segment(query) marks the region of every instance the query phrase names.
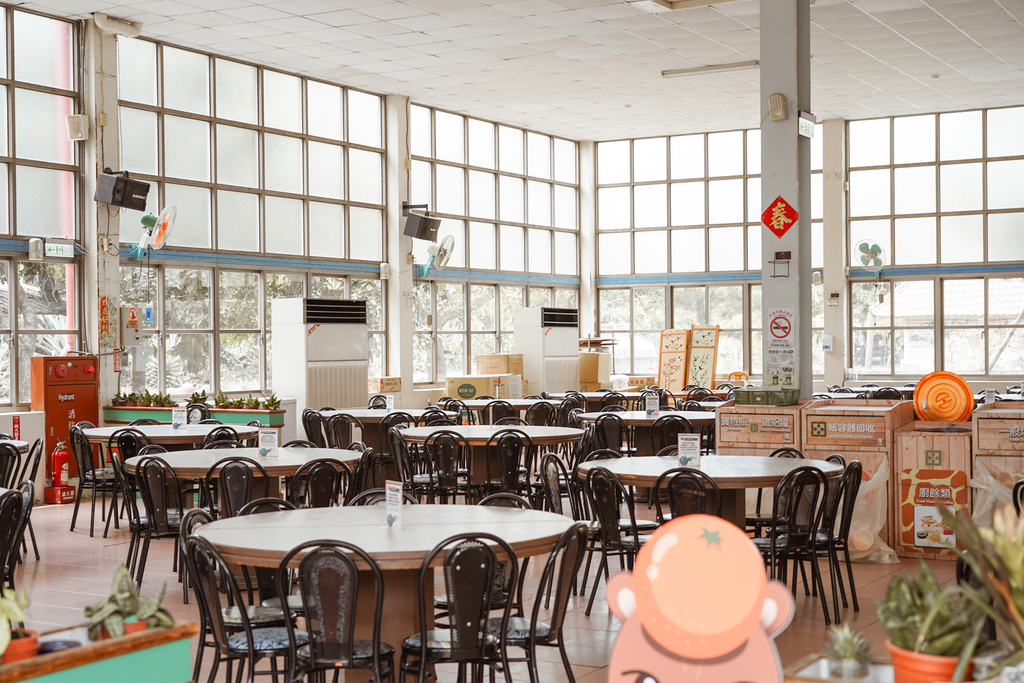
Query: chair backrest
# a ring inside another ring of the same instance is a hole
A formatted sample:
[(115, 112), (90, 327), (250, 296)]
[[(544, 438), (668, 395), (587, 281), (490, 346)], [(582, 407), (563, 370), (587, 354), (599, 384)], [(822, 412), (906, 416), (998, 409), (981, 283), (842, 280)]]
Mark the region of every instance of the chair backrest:
[(769, 453), (768, 457), (783, 458), (791, 458), (804, 459), (804, 455), (801, 451), (793, 447), (780, 447)]
[(295, 507), (314, 508), (323, 508), (338, 505), (341, 498), (351, 482), (352, 472), (345, 463), (331, 458), (319, 458), (307, 462), (296, 469), (290, 488), (291, 502)]
[[(518, 564), (514, 551), (506, 541), (492, 534), (471, 532), (456, 535), (442, 541), (429, 552), (421, 565), (418, 585), (420, 633), (428, 633), (427, 611), (433, 614), (434, 581), (432, 567), (438, 554), (445, 553), (442, 568), (449, 613), (450, 661), (459, 662), (480, 659), (488, 655), (493, 646), (493, 637), (488, 634), (488, 623), (495, 593), (501, 590), (502, 582), (495, 580), (499, 562), (495, 547), (499, 547), (507, 559), (508, 585), (517, 586)], [(500, 621), (500, 633), (506, 633), (512, 600), (506, 600)], [(421, 638), (421, 661), (426, 661), (427, 638)]]
[[(599, 526), (602, 546), (610, 551), (624, 548), (622, 531), (631, 533), (635, 546), (639, 548), (639, 537), (636, 526), (635, 513), (632, 496), (613, 473), (602, 467), (595, 467), (588, 472), (585, 482), (585, 490), (591, 509)], [(620, 525), (622, 505), (625, 501), (630, 523), (625, 529)]]
[(649, 431), (651, 446), (651, 451), (656, 453), (666, 447), (678, 443), (677, 438), (679, 434), (694, 434), (698, 433), (687, 418), (677, 415), (664, 415), (655, 420)]
[(572, 599), (572, 589), (585, 554), (588, 538), (588, 529), (585, 523), (576, 523), (566, 530), (555, 544), (542, 572), (536, 595), (543, 595), (548, 591), (549, 587), (553, 587), (553, 606), (545, 619), (540, 613), (542, 600), (538, 599), (534, 601), (531, 627), (535, 628), (546, 620), (552, 635), (548, 642), (553, 642), (556, 636), (560, 639), (567, 609)]
[(285, 448), (289, 447), (300, 448), (317, 448), (316, 444), (310, 441), (303, 439), (295, 439), (283, 444), (282, 447)]
[(224, 423), (220, 419), (212, 418), (205, 418), (199, 421), (198, 425), (199, 424), (219, 425)]
[(136, 481), (145, 507), (149, 525), (155, 533), (166, 534), (172, 530), (171, 519), (180, 520), (183, 510), (182, 497), (177, 477), (172, 467), (164, 460), (156, 456), (145, 456), (136, 465)]
[(140, 418), (130, 422), (129, 425), (130, 427), (135, 426), (148, 426), (157, 425), (161, 424), (160, 421), (152, 418)]
[(837, 486), (832, 488), (838, 488), (838, 492), (834, 499), (832, 510), (826, 510), (826, 519), (827, 525), (823, 523), (823, 528), (834, 536), (839, 537), (845, 542), (848, 538), (863, 472), (862, 464), (856, 459), (847, 464)]
[(884, 387), (875, 391), (873, 395), (873, 399), (900, 400), (904, 399), (903, 398), (902, 392), (895, 388), (891, 387)]
[(628, 400), (624, 394), (614, 391), (608, 391), (601, 397), (600, 404), (602, 409), (611, 405), (625, 406)]
[(841, 467), (846, 468), (846, 460), (841, 454), (837, 453), (833, 453), (825, 458), (826, 461), (832, 463), (837, 464)]
[[(269, 477), (264, 467), (258, 462), (250, 458), (235, 456), (228, 456), (214, 463), (207, 472), (204, 479), (204, 487), (212, 495), (215, 491), (219, 506), (219, 517), (224, 518), (234, 517), (245, 504), (256, 497), (269, 497)], [(259, 472), (263, 491), (262, 495), (254, 496), (254, 472)], [(216, 485), (212, 482), (216, 479)]]
[(211, 412), (209, 406), (204, 403), (191, 403), (186, 406), (186, 416), (188, 424), (193, 424), (198, 423), (202, 420), (211, 418)]
[(508, 417), (502, 418), (495, 422), (494, 425), (499, 426), (530, 426), (530, 424), (524, 419), (517, 416), (510, 416)]
[(208, 445), (218, 441), (228, 441), (241, 442), (239, 435), (235, 429), (226, 425), (222, 425), (212, 428), (203, 439), (201, 447), (204, 448)]
[(594, 442), (596, 447), (602, 449), (610, 449), (621, 452), (623, 448), (623, 444), (628, 438), (628, 427), (622, 418), (612, 413), (599, 415), (595, 421)]
[(550, 426), (555, 424), (557, 415), (557, 411), (554, 405), (545, 401), (535, 403), (526, 410), (525, 419), (528, 424), (536, 426)]
[(86, 476), (94, 470), (93, 457), (93, 449), (83, 431), (83, 428), (77, 424), (69, 428), (69, 437), (68, 442), (78, 470), (80, 478)]
[(23, 514), (24, 498), (21, 491), (11, 488), (0, 493), (0, 586), (6, 582), (8, 572), (13, 572), (13, 566), (16, 562), (18, 550), (18, 532)]
[(138, 504), (136, 480), (134, 476), (129, 476), (124, 469), (124, 462), (119, 452), (110, 452), (110, 461), (115, 479), (115, 484), (124, 501), (126, 507), (129, 524), (139, 519), (141, 515)]
[(714, 395), (711, 390), (705, 387), (697, 387), (688, 391), (688, 392), (685, 398), (686, 401), (701, 401)]
[[(529, 471), (531, 464), (531, 458), (534, 447), (532, 439), (522, 430), (512, 427), (494, 432), (487, 440), (486, 447), (489, 453), (496, 453), (496, 458), (489, 457), (485, 458), (486, 480), (490, 486), (497, 485), (502, 491), (513, 491), (517, 489), (519, 484), (519, 468), (524, 467)], [(492, 472), (493, 465), (497, 466), (497, 472)]]
[(1018, 516), (1021, 514), (1022, 504), (1024, 504), (1024, 479), (1023, 479), (1016, 482), (1013, 489), (1013, 502)]
[(311, 409), (307, 408), (303, 410), (301, 419), (307, 440), (317, 445), (317, 447), (326, 448), (327, 444), (323, 429), (324, 420), (320, 413)]
[(493, 424), (498, 420), (507, 417), (514, 416), (518, 416), (518, 413), (508, 401), (500, 400), (493, 400), (486, 404), (481, 413), (483, 424)]
[[(258, 498), (247, 503), (238, 511), (238, 516), (262, 514), (296, 509), (295, 505), (288, 501), (274, 497)], [(254, 572), (256, 579), (256, 587), (260, 602), (279, 596), (276, 581), (276, 569), (256, 566), (251, 568)], [(245, 566), (243, 570), (246, 574), (245, 578), (247, 590), (251, 593), (251, 579), (248, 573), (251, 569)]]
[(326, 419), (325, 428), (328, 446), (332, 448), (345, 449), (355, 440), (355, 430), (359, 428), (361, 436), (365, 432), (362, 422), (357, 418), (346, 413), (338, 413)]
[(123, 462), (141, 455), (142, 449), (151, 444), (149, 438), (145, 436), (142, 432), (133, 428), (130, 427), (117, 430), (108, 438), (108, 454), (119, 453)]
[(603, 460), (618, 459), (624, 457), (620, 452), (613, 449), (604, 448), (598, 449), (592, 451), (584, 457), (583, 462), (588, 462), (598, 460)]
[(19, 481), (35, 481), (41, 460), (43, 449), (43, 438), (37, 438), (33, 443), (29, 450), (27, 456), (24, 460), (22, 470), (18, 478)]
[(191, 508), (186, 511), (181, 520), (179, 532), (179, 539), (181, 548), (185, 548), (187, 539), (200, 527), (213, 521), (213, 517), (205, 510), (201, 508)]
[(362, 453), (348, 480), (347, 486), (340, 492), (342, 504), (346, 504), (349, 499), (360, 492), (377, 486), (380, 475), (378, 471), (378, 463), (380, 459), (373, 449), (367, 448)]
[(368, 403), (368, 409), (387, 409), (387, 398), (383, 395), (377, 394), (370, 397)]
[(658, 520), (664, 519), (660, 496), (663, 486), (667, 492), (668, 506), (673, 518), (680, 517), (690, 514), (712, 514), (721, 517), (721, 493), (714, 479), (698, 469), (684, 467), (669, 469), (660, 475), (654, 484)]
[(828, 495), (828, 482), (821, 470), (815, 467), (805, 466), (796, 468), (787, 474), (775, 488), (773, 504), (773, 528), (785, 530), (784, 538), (786, 547), (794, 547), (803, 545), (813, 538), (819, 528), (824, 510), (824, 502)]
[(458, 433), (450, 430), (440, 430), (429, 435), (423, 445), (431, 463), (428, 472), (431, 485), (451, 490), (457, 486), (459, 471), (467, 466), (471, 448), (465, 437)]
[(568, 474), (563, 464), (556, 454), (548, 452), (541, 456), (540, 465), (538, 473), (544, 509), (555, 514), (565, 514), (562, 491), (563, 490), (562, 481), (568, 482)]
[(21, 455), (18, 449), (10, 443), (0, 443), (0, 488), (14, 489), (17, 484), (16, 480), (21, 470)]
[(451, 418), (443, 411), (439, 409), (429, 409), (424, 411), (416, 421), (416, 426), (454, 426), (458, 424), (458, 418)]
[(522, 509), (534, 509), (528, 500), (516, 494), (505, 491), (501, 491), (486, 496), (479, 501), (478, 505), (496, 507), (504, 507)]
[[(386, 489), (382, 488), (372, 488), (360, 492), (353, 496), (346, 504), (350, 506), (383, 505), (386, 503)], [(407, 491), (403, 490), (403, 497), (402, 504), (418, 504), (419, 501), (413, 495)]]
[(22, 500), (22, 509), (14, 537), (15, 547), (8, 559), (9, 563), (7, 569), (9, 574), (13, 573), (16, 560), (19, 555), (18, 547), (20, 546), (31, 515), (34, 504), (35, 494), (35, 485), (33, 481), (24, 480), (18, 484), (15, 490), (21, 494)]
[(229, 638), (239, 632), (236, 625), (229, 627), (225, 620), (224, 607), (235, 606), (239, 608), (241, 630), (248, 644), (254, 644), (252, 629), (242, 596), (234, 578), (233, 569), (207, 539), (197, 535), (191, 535), (186, 540), (185, 559), (195, 592), (202, 621), (212, 636), (215, 647), (222, 656), (230, 653)]
[(389, 432), (392, 427), (401, 425), (412, 426), (416, 424), (416, 420), (408, 413), (397, 411), (386, 415), (379, 423), (378, 428), (378, 451), (382, 454), (390, 454)]
[(735, 381), (742, 382), (746, 383), (749, 379), (748, 373), (740, 371), (735, 371), (728, 374), (727, 379), (731, 382)]
[[(380, 634), (383, 612), (384, 582), (380, 568), (370, 555), (356, 545), (339, 540), (316, 540), (301, 544), (285, 555), (276, 572), (278, 595), (288, 595), (291, 591), (293, 574), (289, 566), (300, 553), (304, 553), (295, 573), (298, 579), (298, 593), (301, 598), (309, 641), (307, 659), (313, 668), (334, 667), (344, 670), (352, 667), (355, 653), (357, 604), (360, 593), (360, 572), (368, 572), (373, 578), (373, 591), (374, 617), (371, 635), (374, 670), (379, 671)], [(297, 642), (294, 620), (286, 619), (291, 661), (295, 661)], [(362, 566), (357, 566), (355, 558), (360, 559)]]

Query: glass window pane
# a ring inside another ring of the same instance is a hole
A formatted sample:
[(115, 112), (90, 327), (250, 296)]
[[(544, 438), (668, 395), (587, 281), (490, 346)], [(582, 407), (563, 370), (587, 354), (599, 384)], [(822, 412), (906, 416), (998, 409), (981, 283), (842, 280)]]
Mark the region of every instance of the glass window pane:
[(660, 352), (660, 332), (637, 332), (632, 335), (632, 372), (636, 373), (656, 375), (658, 371), (658, 364)]
[(255, 329), (259, 327), (259, 275), (253, 272), (220, 271), (218, 279), (219, 324), (221, 329), (234, 330)]
[(551, 198), (552, 186), (548, 183), (530, 180), (527, 184), (527, 201), (528, 205), (527, 222), (534, 225), (551, 226)]
[(481, 331), (496, 331), (495, 304), (496, 288), (492, 285), (470, 285), (470, 329)]
[(71, 264), (18, 261), (18, 326), (24, 330), (72, 329), (76, 326), (75, 311), (76, 300), (74, 290), (75, 282), (74, 278), (75, 266)]
[(525, 291), (523, 287), (513, 286), (499, 286), (499, 323), (501, 330), (508, 332), (514, 330), (514, 322), (515, 312), (524, 306)]
[(71, 334), (21, 334), (17, 335), (19, 383), (18, 391), (19, 402), (28, 404), (31, 400), (30, 381), (30, 359), (34, 356), (66, 356), (70, 350), (77, 348), (77, 335)]
[(267, 329), (270, 329), (272, 322), (272, 309), (271, 300), (281, 298), (301, 298), (303, 294), (305, 277), (301, 274), (281, 273), (267, 273), (265, 277), (265, 285), (266, 291), (264, 311)]
[(436, 303), (437, 319), (435, 323), (436, 329), (450, 331), (466, 330), (465, 309), (465, 290), (463, 284), (437, 283), (436, 288)]
[(270, 196), (266, 196), (264, 200), (265, 218), (265, 240), (267, 252), (300, 255), (304, 253), (303, 224), (303, 202), (298, 199), (293, 199)]
[[(17, 234), (27, 236), (75, 238), (75, 202), (74, 173), (27, 166), (17, 166), (16, 171), (16, 198), (18, 210), (16, 216)], [(175, 232), (180, 231), (180, 225)]]
[(165, 205), (175, 204), (177, 211), (175, 226), (167, 241), (167, 245), (188, 247), (207, 248), (211, 246), (211, 204), (210, 190), (206, 188), (165, 184)]
[(708, 286), (709, 308), (712, 313), (712, 322), (724, 328), (743, 328), (743, 315), (742, 286)]
[[(760, 174), (761, 170), (761, 136), (759, 128), (746, 131), (747, 135), (746, 149), (747, 157), (747, 165), (746, 170), (747, 174)], [(815, 137), (812, 141), (812, 170), (816, 170), (821, 167), (821, 163), (820, 158), (816, 160), (815, 147), (820, 147), (820, 132), (816, 131)]]
[(530, 228), (527, 232), (529, 256), (528, 261), (530, 272), (545, 273), (551, 273), (552, 269), (551, 240), (551, 231)]
[(703, 325), (707, 323), (705, 287), (673, 287), (673, 327), (677, 329), (684, 328), (694, 325)]
[(657, 138), (639, 139), (634, 141), (633, 146), (634, 182), (658, 181), (667, 179), (668, 165), (667, 138), (659, 137)]
[(473, 334), (470, 336), (471, 342), (471, 374), (478, 374), (476, 360), (478, 355), (483, 354), (491, 354), (495, 353), (496, 335), (492, 333), (486, 334)]
[(248, 251), (259, 251), (259, 196), (255, 194), (224, 191), (217, 191), (217, 212), (218, 248), (225, 250)]
[(303, 191), (303, 164), (302, 139), (271, 134), (264, 134), (264, 182), (266, 189), (298, 194)]
[(944, 280), (943, 285), (943, 325), (949, 327), (971, 325), (983, 325), (985, 321), (985, 315), (983, 310), (985, 298), (984, 279), (966, 279), (964, 280)]
[(350, 192), (349, 197), (352, 201), (376, 204), (381, 204), (383, 189), (382, 170), (383, 158), (379, 153), (349, 148), (349, 170)]
[(856, 282), (851, 284), (852, 301), (851, 306), (853, 327), (889, 327), (891, 318), (891, 299), (889, 295), (890, 283), (886, 282), (874, 283)]
[(704, 135), (688, 135), (672, 137), (670, 142), (671, 166), (671, 179), (683, 179), (704, 177)]
[(894, 119), (894, 160), (895, 164), (930, 162), (934, 162), (936, 152), (935, 115), (925, 115), (910, 117), (898, 117)]
[(382, 131), (382, 98), (376, 95), (348, 89), (348, 116), (349, 140), (355, 143), (379, 148), (383, 146)]
[(653, 288), (639, 288), (633, 290), (633, 330), (661, 330), (666, 327), (665, 316), (665, 287), (655, 287)]
[(164, 115), (164, 159), (165, 175), (172, 177), (193, 180), (206, 181), (210, 180), (210, 134), (208, 122), (174, 116)]
[(551, 305), (553, 293), (551, 288), (530, 287), (528, 292), (529, 304), (530, 307), (546, 307)]
[(934, 371), (934, 331), (930, 329), (904, 329), (894, 331), (894, 372), (900, 374), (909, 374), (920, 375)]
[(752, 329), (758, 329), (762, 327), (763, 308), (762, 307), (762, 292), (761, 285), (751, 285), (749, 289), (750, 309), (750, 325)]
[[(811, 175), (811, 190), (812, 220), (821, 220), (823, 217), (823, 174), (819, 173), (815, 173)], [(752, 220), (750, 214), (754, 214), (760, 202), (753, 202), (753, 206), (748, 206), (748, 220)], [(748, 201), (752, 200), (754, 196), (748, 192)]]
[(215, 93), (216, 113), (217, 117), (252, 124), (258, 123), (257, 69), (253, 66), (223, 59), (215, 59), (216, 79)]
[(630, 181), (630, 161), (629, 140), (610, 142), (601, 142), (597, 144), (597, 181), (598, 185), (609, 184), (626, 183)]
[(339, 204), (332, 204), (317, 202), (309, 202), (309, 250), (310, 256), (345, 258), (345, 220), (344, 207)]
[(687, 230), (671, 230), (672, 248), (672, 272), (705, 272), (705, 231), (700, 228)]
[(384, 329), (382, 286), (381, 281), (369, 279), (351, 279), (351, 298), (367, 302), (368, 329), (373, 330), (380, 330)]
[(254, 188), (258, 185), (258, 135), (256, 131), (231, 126), (217, 125), (216, 129), (217, 141), (217, 179), (219, 183)]
[(719, 343), (717, 367), (722, 369), (724, 374), (734, 371), (740, 370), (743, 366), (743, 332), (738, 332), (721, 331), (719, 338)]
[(857, 268), (866, 268), (870, 263), (869, 257), (861, 253), (857, 246), (864, 240), (877, 243), (881, 247), (883, 265), (888, 265), (892, 263), (891, 252), (890, 221), (886, 220), (851, 221), (850, 226), (850, 265)]
[(936, 179), (934, 166), (899, 168), (895, 169), (895, 210), (897, 214), (930, 213), (934, 212), (936, 207)]
[[(756, 270), (762, 269), (762, 259), (761, 240), (764, 229), (761, 225), (747, 226), (747, 270)], [(813, 223), (812, 225), (812, 239), (813, 237)]]
[(433, 184), (432, 175), (432, 163), (413, 160), (410, 178), (410, 203), (421, 205), (425, 204), (429, 205), (433, 204), (432, 193)]
[(936, 218), (931, 217), (895, 219), (895, 264), (899, 265), (928, 264), (933, 264), (937, 262)]
[(211, 304), (212, 300), (211, 281), (211, 270), (168, 268), (164, 272), (164, 323), (167, 329), (208, 329), (212, 327)]
[(743, 262), (744, 258), (743, 250), (735, 247), (743, 243), (744, 231), (742, 226), (723, 228), (712, 228), (708, 230), (708, 240), (709, 270), (713, 271), (736, 270), (743, 270), (744, 266)]
[(470, 118), (468, 122), (469, 134), (469, 165), (493, 169), (495, 165), (495, 137), (494, 124), (476, 119)]
[(570, 187), (559, 185), (554, 186), (555, 212), (555, 227), (574, 230), (578, 230), (578, 208), (577, 189), (574, 187)]
[(923, 281), (910, 281), (898, 283), (895, 287), (894, 292), (893, 312), (894, 318), (893, 322), (895, 326), (918, 327), (929, 327), (934, 325), (934, 283), (931, 279)]
[(436, 211), (443, 214), (465, 215), (466, 180), (464, 168), (449, 166), (441, 164), (435, 165), (437, 196)]
[(496, 194), (496, 178), (494, 174), (471, 170), (468, 174), (469, 182), (469, 215), (476, 217), (492, 219), (496, 218)]
[(554, 232), (554, 249), (555, 273), (559, 275), (567, 275), (574, 276), (578, 274), (578, 268), (579, 256), (577, 244), (577, 237), (574, 233), (560, 232)]
[(985, 355), (986, 337), (984, 328), (954, 328), (944, 330), (944, 370), (964, 374), (981, 374), (985, 372)]
[(662, 184), (644, 185), (634, 187), (634, 228), (663, 227), (668, 226), (667, 185)]
[(15, 79), (24, 81), (69, 90), (74, 87), (73, 25), (68, 22), (14, 10), (14, 51)]
[(577, 290), (565, 289), (555, 289), (555, 306), (562, 308), (577, 308), (578, 306)]
[(121, 169), (134, 173), (140, 173), (154, 175), (158, 174), (157, 159), (157, 113), (148, 112), (124, 107), (120, 107), (119, 112)]
[(469, 222), (469, 240), (470, 268), (477, 269), (494, 270), (496, 265), (495, 258), (495, 228), (493, 224)]
[(990, 278), (988, 282), (988, 324), (993, 325), (1019, 325), (1021, 321), (1021, 305), (1024, 300), (1024, 278)]
[(631, 227), (630, 218), (631, 211), (630, 200), (630, 187), (618, 187), (616, 188), (599, 188), (597, 192), (598, 206), (597, 212), (598, 229), (622, 229)]
[(445, 379), (450, 375), (457, 376), (467, 371), (465, 347), (466, 339), (464, 334), (439, 334), (437, 338), (436, 355), (438, 381)]
[(521, 272), (525, 270), (525, 256), (524, 229), (516, 226), (501, 225), (500, 230), (500, 242), (499, 246), (500, 264), (500, 269)]
[(411, 105), (409, 125), (410, 131), (410, 150), (413, 155), (432, 157), (432, 141), (431, 110), (425, 107), (415, 105)]
[[(761, 207), (761, 182), (760, 178), (749, 178), (747, 181), (747, 221), (760, 224), (760, 217), (763, 211)], [(812, 219), (815, 212), (814, 208), (814, 196), (812, 195)], [(811, 177), (814, 184), (814, 178), (822, 179), (820, 174), (815, 174)], [(812, 193), (815, 191), (812, 184)], [(820, 200), (823, 201), (823, 196)]]
[[(68, 138), (66, 117), (73, 113), (73, 103), (71, 98), (17, 88), (15, 92), (15, 118), (16, 124), (15, 149), (18, 157), (58, 163), (69, 164), (74, 163), (74, 153), (73, 144)], [(7, 135), (6, 129), (2, 135)]]
[(307, 110), (308, 124), (309, 135), (338, 140), (344, 139), (343, 128), (343, 89), (337, 86), (311, 80), (306, 80), (308, 104)]
[(413, 334), (413, 381), (417, 383), (428, 382), (432, 381), (433, 360), (432, 362), (433, 349), (432, 334)]
[(442, 111), (436, 110), (434, 118), (436, 131), (435, 136), (437, 151), (436, 157), (439, 159), (459, 163), (465, 163), (465, 120), (463, 116)]
[(632, 260), (630, 240), (630, 233), (606, 233), (598, 236), (598, 274), (603, 275), (610, 275), (629, 274), (632, 269)]
[(551, 137), (543, 134), (527, 132), (527, 160), (528, 164), (527, 175), (547, 179), (551, 179)]
[(345, 288), (345, 278), (328, 276), (313, 275), (311, 279), (311, 291), (310, 296), (314, 298), (339, 299), (346, 299)]
[(671, 189), (672, 216), (671, 225), (676, 226), (684, 226), (705, 225), (705, 217), (704, 203), (705, 195), (705, 184), (702, 180), (697, 182), (677, 183), (672, 184)]
[(11, 327), (10, 314), (10, 304), (11, 300), (10, 293), (10, 289), (9, 268), (10, 262), (6, 261), (0, 261), (0, 329), (8, 329)]
[(576, 143), (569, 140), (558, 138), (554, 138), (554, 145), (555, 166), (554, 179), (560, 182), (577, 183), (577, 164), (578, 148)]
[(260, 391), (260, 355), (259, 334), (228, 333), (219, 335), (219, 352), (220, 356), (219, 371), (219, 385), (221, 391)]
[(338, 199), (344, 199), (344, 150), (342, 146), (309, 141), (307, 145), (309, 160), (309, 194), (313, 195)]
[(668, 273), (667, 262), (668, 251), (667, 236), (667, 231), (639, 231), (634, 234), (634, 242), (637, 256), (634, 273)]
[(980, 214), (960, 216), (943, 216), (940, 220), (941, 247), (942, 263), (981, 262), (984, 257), (983, 234), (984, 236), (983, 218)]
[(188, 395), (196, 391), (208, 391), (212, 389), (210, 359), (212, 355), (212, 338), (211, 334), (167, 333), (165, 344), (165, 370), (164, 387), (166, 392), (177, 395)]
[(888, 169), (850, 172), (850, 187), (849, 198), (851, 216), (885, 215), (890, 213), (890, 172)]
[(982, 111), (968, 111), (966, 112), (945, 113), (939, 115), (939, 140), (940, 160), (945, 161), (980, 157), (982, 153)]
[(164, 78), (163, 87), (164, 105), (168, 108), (199, 114), (209, 114), (209, 59), (206, 55), (179, 49), (164, 45), (162, 49)]
[(1024, 208), (1024, 185), (1021, 181), (1024, 176), (1024, 160), (992, 162), (988, 164), (987, 184), (988, 188), (988, 209)]
[(1024, 327), (997, 328), (989, 331), (989, 365), (991, 374), (1012, 375), (1016, 378), (1024, 373)]
[(988, 261), (1011, 261), (1024, 260), (1024, 241), (1021, 237), (1024, 233), (1024, 213), (1010, 213), (1006, 214), (989, 214), (988, 219)]
[(600, 330), (630, 330), (630, 289), (603, 289), (598, 291), (600, 316)]
[(519, 222), (524, 222), (524, 181), (520, 178), (508, 176), (499, 176), (499, 216), (502, 221)]
[[(823, 163), (823, 126), (820, 122), (815, 124), (814, 131), (814, 137), (810, 140), (811, 171), (822, 171)], [(755, 172), (748, 170), (748, 173)]]
[(883, 330), (854, 330), (852, 336), (853, 343), (852, 356), (852, 364), (854, 369), (860, 373), (869, 374), (891, 374), (890, 347), (890, 332), (886, 329)]
[(742, 222), (744, 218), (744, 184), (742, 179), (708, 181), (708, 210), (710, 224)]
[(854, 167), (884, 165), (890, 163), (890, 119), (873, 119), (875, 120), (851, 121), (848, 126), (849, 138), (849, 166)]
[(147, 41), (118, 36), (117, 41), (118, 73), (117, 83), (118, 87), (118, 95), (120, 99), (153, 105), (157, 105), (156, 50), (156, 43)]
[(264, 126), (271, 128), (275, 128), (297, 132), (302, 132), (302, 81), (297, 77), (269, 70), (263, 70), (263, 82)]
[(523, 131), (505, 126), (499, 126), (499, 170), (510, 173), (523, 174), (524, 143)]
[(987, 156), (1013, 156), (1024, 155), (1024, 107), (1014, 107), (1010, 108), (987, 110)]
[(707, 139), (708, 149), (708, 176), (739, 175), (743, 173), (743, 131), (733, 131), (732, 132), (716, 133), (709, 134)]
[(350, 259), (363, 260), (379, 262), (383, 259), (383, 213), (379, 210), (352, 206), (349, 210), (350, 226), (349, 234), (350, 238)]

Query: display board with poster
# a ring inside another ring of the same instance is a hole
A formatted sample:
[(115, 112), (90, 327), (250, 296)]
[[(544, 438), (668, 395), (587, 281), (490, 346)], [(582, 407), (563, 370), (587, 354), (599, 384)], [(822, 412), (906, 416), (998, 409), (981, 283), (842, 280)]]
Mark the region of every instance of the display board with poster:
[(905, 469), (900, 474), (900, 500), (899, 504), (900, 526), (900, 554), (906, 556), (946, 557), (953, 560), (956, 556), (952, 547), (957, 544), (953, 531), (943, 519), (939, 509), (939, 504), (956, 512), (969, 508), (968, 472), (961, 470), (917, 469)]
[(686, 383), (710, 388), (714, 388), (717, 354), (720, 332), (720, 325), (702, 327), (692, 326), (690, 333), (690, 347), (687, 364)]
[(687, 383), (687, 363), (689, 350), (690, 330), (672, 330), (662, 330), (660, 344), (658, 386), (673, 392), (680, 392)]

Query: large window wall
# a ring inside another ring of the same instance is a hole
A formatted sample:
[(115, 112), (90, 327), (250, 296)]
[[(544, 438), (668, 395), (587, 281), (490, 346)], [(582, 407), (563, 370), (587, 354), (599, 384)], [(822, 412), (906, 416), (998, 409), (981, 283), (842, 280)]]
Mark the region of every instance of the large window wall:
[(68, 139), (66, 117), (79, 111), (78, 32), (73, 23), (0, 6), (0, 406), (30, 403), (30, 357), (38, 355), (61, 355), (78, 347), (78, 292), (76, 275), (80, 258), (26, 261), (26, 240), (33, 237), (70, 240), (79, 237), (79, 162), (77, 146)]
[[(917, 376), (939, 368), (978, 378), (988, 375), (1018, 378), (1024, 370), (1024, 239), (1024, 184), (1024, 108), (1017, 107), (855, 121), (848, 123), (849, 193), (849, 242), (851, 274), (851, 366), (864, 376)], [(879, 279), (862, 270), (859, 244), (876, 242), (886, 254)]]
[[(420, 280), (415, 284), (414, 343), (414, 381), (424, 383), (474, 371), (476, 354), (513, 351), (514, 310), (524, 306), (577, 306), (580, 269), (578, 144), (568, 140), (413, 104), (410, 111), (411, 179), (411, 204), (428, 204), (432, 213), (442, 218), (438, 239), (452, 235), (456, 248), (445, 270), (435, 274), (441, 281)], [(419, 264), (428, 261), (427, 242), (414, 240), (413, 254)], [(450, 280), (454, 277), (471, 277), (473, 284)]]

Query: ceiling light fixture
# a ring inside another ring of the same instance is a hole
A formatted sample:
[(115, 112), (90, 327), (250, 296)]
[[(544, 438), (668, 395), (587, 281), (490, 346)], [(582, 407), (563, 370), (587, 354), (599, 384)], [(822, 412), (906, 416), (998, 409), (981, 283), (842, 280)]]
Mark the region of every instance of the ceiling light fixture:
[(707, 6), (726, 2), (730, 2), (733, 0), (625, 0), (626, 4), (631, 4), (652, 13), (657, 13), (690, 8)]
[(730, 72), (759, 68), (760, 64), (759, 59), (750, 61), (722, 64), (688, 68), (667, 70), (660, 72), (664, 78), (674, 78), (699, 75)]

